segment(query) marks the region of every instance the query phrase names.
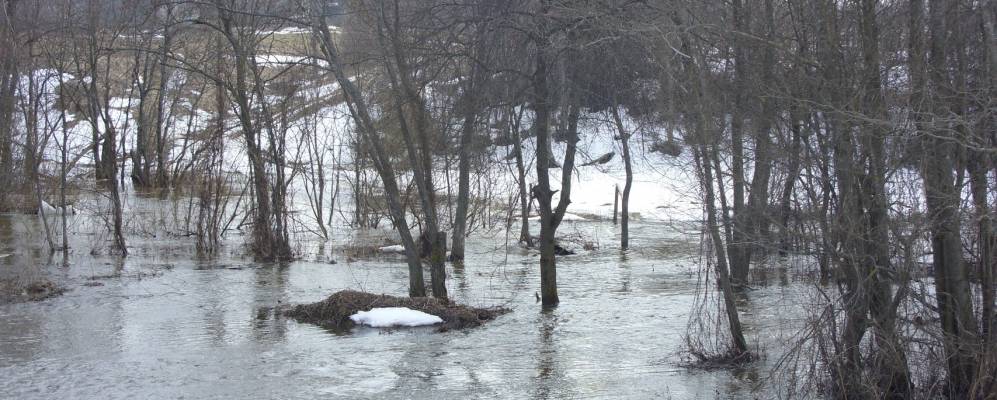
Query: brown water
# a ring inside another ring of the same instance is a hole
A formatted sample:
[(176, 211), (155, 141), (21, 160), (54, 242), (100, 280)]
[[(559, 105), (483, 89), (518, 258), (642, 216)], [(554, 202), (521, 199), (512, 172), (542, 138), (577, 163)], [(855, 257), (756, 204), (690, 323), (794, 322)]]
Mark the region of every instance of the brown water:
[(229, 254), (210, 261), (195, 261), (190, 238), (131, 237), (131, 255), (122, 262), (115, 257), (89, 254), (89, 248), (102, 240), (100, 235), (77, 235), (66, 266), (61, 255), (47, 257), (37, 216), (0, 216), (0, 252), (14, 255), (0, 259), (0, 273), (45, 277), (72, 289), (62, 296), (40, 302), (0, 305), (0, 397), (22, 399), (75, 398), (284, 398), (399, 398), (432, 399), (499, 398), (769, 398), (779, 383), (765, 377), (799, 324), (795, 300), (805, 284), (773, 276), (774, 283), (748, 292), (741, 302), (749, 340), (765, 357), (760, 361), (734, 369), (708, 371), (682, 367), (683, 340), (698, 283), (698, 232), (687, 225), (641, 222), (632, 224), (632, 250), (622, 255), (616, 246), (618, 236), (610, 223), (565, 223), (561, 230), (597, 241), (601, 249), (559, 259), (558, 277), (561, 306), (544, 313), (534, 297), (539, 284), (537, 255), (507, 244), (504, 231), (478, 235), (469, 240), (467, 267), (449, 271), (449, 291), (458, 302), (481, 306), (504, 305), (514, 311), (478, 329), (441, 333), (426, 329), (382, 331), (362, 327), (342, 336), (282, 317), (276, 310), (283, 305), (317, 301), (340, 289), (354, 289), (399, 295), (407, 293), (407, 271), (402, 259), (389, 257), (349, 262), (335, 248), (358, 238), (380, 233), (339, 230), (329, 242), (306, 238), (299, 242), (303, 260), (283, 265), (258, 265), (238, 256), (241, 237), (230, 237)]

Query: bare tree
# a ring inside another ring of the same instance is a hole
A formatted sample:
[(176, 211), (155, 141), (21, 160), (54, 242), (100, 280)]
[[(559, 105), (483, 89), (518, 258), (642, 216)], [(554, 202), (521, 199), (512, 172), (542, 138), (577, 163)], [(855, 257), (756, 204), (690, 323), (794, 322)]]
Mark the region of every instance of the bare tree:
[(276, 24), (274, 17), (267, 13), (267, 4), (254, 1), (216, 0), (204, 11), (210, 11), (214, 19), (202, 18), (195, 20), (196, 24), (207, 27), (223, 38), (232, 54), (234, 74), (219, 77), (199, 68), (198, 72), (223, 85), (234, 109), (244, 139), (252, 177), (254, 200), (252, 235), (252, 250), (258, 259), (271, 261), (286, 260), (292, 258), (287, 225), (287, 182), (284, 178), (285, 158), (282, 133), (278, 129), (276, 118), (265, 91), (267, 81), (263, 69), (257, 63), (257, 47), (261, 36)]
[(421, 263), (416, 245), (408, 226), (404, 210), (400, 202), (401, 195), (397, 183), (396, 173), (384, 150), (378, 130), (371, 115), (366, 100), (345, 70), (338, 48), (329, 29), (326, 15), (314, 4), (307, 4), (312, 20), (311, 28), (320, 43), (322, 57), (335, 76), (344, 94), (345, 99), (359, 135), (361, 135), (364, 152), (369, 156), (383, 184), (390, 214), (394, 224), (400, 235), (405, 249), (406, 258), (409, 268), (409, 294), (413, 297), (425, 297), (425, 288)]

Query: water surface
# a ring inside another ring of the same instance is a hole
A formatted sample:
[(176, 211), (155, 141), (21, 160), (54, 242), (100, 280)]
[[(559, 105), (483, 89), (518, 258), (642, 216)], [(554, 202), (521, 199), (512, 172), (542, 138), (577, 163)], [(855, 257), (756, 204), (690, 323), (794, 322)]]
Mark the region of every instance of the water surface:
[(132, 255), (122, 261), (112, 256), (90, 255), (86, 245), (100, 238), (79, 239), (65, 264), (61, 255), (46, 256), (37, 216), (0, 216), (0, 253), (14, 253), (0, 260), (2, 274), (31, 274), (58, 282), (72, 289), (63, 296), (41, 302), (0, 305), (0, 393), (7, 398), (182, 398), (186, 399), (255, 398), (308, 399), (319, 398), (454, 399), (477, 398), (754, 398), (772, 395), (766, 373), (799, 323), (794, 299), (805, 284), (775, 274), (771, 283), (750, 291), (740, 300), (750, 343), (768, 356), (747, 366), (725, 370), (693, 370), (682, 365), (683, 340), (699, 281), (698, 231), (680, 223), (633, 222), (630, 252), (619, 252), (617, 232), (609, 222), (566, 222), (560, 231), (597, 243), (600, 249), (558, 259), (560, 307), (544, 312), (536, 301), (539, 282), (537, 254), (506, 243), (505, 232), (479, 233), (468, 241), (467, 266), (449, 270), (448, 290), (457, 301), (478, 306), (504, 305), (514, 311), (477, 329), (437, 333), (429, 329), (380, 330), (361, 328), (340, 335), (282, 317), (276, 310), (285, 305), (317, 301), (342, 288), (405, 296), (407, 292), (406, 266), (400, 257), (349, 260), (336, 249), (372, 232), (337, 231), (332, 240), (301, 239), (302, 260), (282, 265), (256, 264), (239, 256), (238, 236), (228, 246), (230, 253), (206, 262), (193, 259), (189, 239), (162, 237), (131, 238)]

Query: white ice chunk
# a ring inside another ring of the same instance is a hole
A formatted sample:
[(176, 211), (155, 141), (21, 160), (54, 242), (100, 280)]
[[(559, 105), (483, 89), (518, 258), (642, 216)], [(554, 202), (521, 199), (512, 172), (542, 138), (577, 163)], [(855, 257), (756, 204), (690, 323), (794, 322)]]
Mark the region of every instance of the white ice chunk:
[(563, 221), (584, 221), (587, 219), (583, 217), (575, 214), (569, 213), (565, 213), (562, 218)]
[(380, 246), (379, 251), (383, 253), (398, 253), (400, 254), (405, 252), (405, 249), (403, 245), (389, 245), (391, 246), (387, 246), (381, 247)]
[[(562, 218), (562, 221), (585, 221), (588, 220), (584, 217), (580, 216), (576, 214), (568, 213), (566, 212)], [(533, 221), (537, 221), (541, 218), (538, 216), (533, 216), (529, 218), (529, 220)]]
[(50, 213), (48, 212), (54, 213), (58, 211), (55, 207), (43, 200), (42, 199), (40, 206), (46, 213)]
[(385, 308), (374, 308), (369, 311), (360, 311), (349, 318), (356, 323), (378, 328), (383, 327), (403, 326), (408, 327), (431, 325), (444, 322), (440, 317), (404, 307), (389, 307)]

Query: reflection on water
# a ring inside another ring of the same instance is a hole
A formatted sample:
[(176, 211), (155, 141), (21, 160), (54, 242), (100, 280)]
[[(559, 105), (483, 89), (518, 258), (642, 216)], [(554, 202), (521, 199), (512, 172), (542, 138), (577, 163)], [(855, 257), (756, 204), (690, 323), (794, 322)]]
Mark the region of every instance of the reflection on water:
[(561, 390), (569, 390), (571, 386), (566, 383), (563, 369), (558, 364), (558, 356), (555, 342), (553, 337), (557, 326), (557, 314), (551, 310), (542, 310), (538, 319), (539, 331), (539, 342), (537, 360), (537, 377), (535, 398), (541, 399), (556, 398), (568, 398), (567, 393), (560, 393)]
[[(63, 255), (37, 251), (40, 241), (30, 216), (0, 216), (0, 253), (15, 253), (0, 261), (4, 273), (35, 273), (73, 289), (67, 294), (44, 302), (0, 305), (0, 393), (9, 398), (494, 398), (766, 398), (765, 370), (777, 355), (737, 370), (698, 371), (679, 367), (679, 353), (697, 283), (695, 234), (661, 224), (634, 222), (631, 250), (621, 255), (613, 225), (592, 223), (567, 223), (566, 229), (599, 243), (601, 248), (558, 260), (561, 307), (543, 312), (533, 295), (539, 288), (536, 252), (504, 246), (504, 234), (469, 239), (466, 266), (449, 271), (451, 292), (459, 302), (480, 306), (503, 305), (514, 311), (480, 328), (459, 332), (436, 333), (429, 329), (383, 331), (359, 328), (344, 336), (282, 318), (279, 311), (283, 305), (316, 301), (345, 288), (405, 295), (407, 282), (405, 260), (393, 257), (348, 261), (335, 251), (340, 242), (301, 242), (303, 260), (283, 265), (254, 264), (233, 256), (205, 262), (192, 259), (192, 245), (159, 237), (132, 239), (133, 256), (124, 259), (89, 255), (83, 242), (67, 255), (69, 267), (63, 267)], [(766, 352), (778, 351), (795, 322), (793, 282), (782, 269), (767, 271), (777, 283), (740, 293), (750, 340)]]

